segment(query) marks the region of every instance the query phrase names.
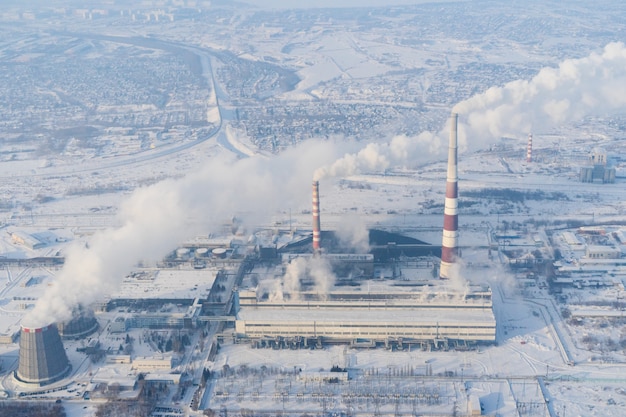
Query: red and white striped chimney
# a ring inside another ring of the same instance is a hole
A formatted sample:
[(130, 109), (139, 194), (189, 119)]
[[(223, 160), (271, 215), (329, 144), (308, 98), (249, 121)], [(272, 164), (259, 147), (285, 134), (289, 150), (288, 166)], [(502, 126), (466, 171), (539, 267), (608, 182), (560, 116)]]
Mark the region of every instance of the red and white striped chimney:
[(528, 163), (532, 162), (532, 141), (533, 137), (531, 132), (528, 137), (527, 151), (526, 158), (526, 162)]
[(320, 213), (319, 190), (319, 181), (314, 180), (312, 184), (312, 217), (313, 227), (313, 249), (314, 253), (319, 253), (321, 249), (320, 243), (321, 241)]
[(440, 274), (441, 279), (451, 279), (452, 267), (457, 257), (458, 251), (457, 247), (458, 235), (458, 187), (457, 164), (457, 129), (458, 115), (453, 112), (450, 117), (450, 130), (447, 175), (444, 215), (444, 220)]

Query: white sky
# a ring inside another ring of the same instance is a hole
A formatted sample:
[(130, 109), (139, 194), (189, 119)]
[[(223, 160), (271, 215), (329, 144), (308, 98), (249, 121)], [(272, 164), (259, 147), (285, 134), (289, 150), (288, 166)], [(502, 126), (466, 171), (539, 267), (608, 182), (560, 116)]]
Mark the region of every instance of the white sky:
[(402, 5), (410, 5), (430, 3), (436, 3), (451, 2), (456, 0), (299, 0), (296, 2), (289, 0), (245, 0), (242, 2), (255, 6), (262, 7), (286, 9), (297, 8), (323, 8), (362, 7), (382, 7)]

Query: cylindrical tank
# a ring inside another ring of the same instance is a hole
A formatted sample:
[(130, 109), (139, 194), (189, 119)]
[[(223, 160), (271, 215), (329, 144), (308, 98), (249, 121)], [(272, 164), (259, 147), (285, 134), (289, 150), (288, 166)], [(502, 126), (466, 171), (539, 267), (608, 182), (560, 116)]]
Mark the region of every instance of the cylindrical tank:
[(225, 258), (226, 256), (226, 249), (222, 248), (216, 248), (212, 250), (212, 255), (217, 258)]
[(19, 352), (19, 361), (18, 368), (15, 374), (16, 379), (22, 382), (42, 386), (50, 384), (64, 378), (69, 372), (71, 367), (56, 325), (52, 324), (42, 327), (27, 327), (23, 325), (20, 333)]
[(206, 258), (208, 255), (208, 248), (197, 248), (195, 252), (195, 256), (198, 258)]
[(178, 259), (185, 259), (189, 257), (189, 249), (187, 248), (180, 248), (176, 250), (176, 255)]

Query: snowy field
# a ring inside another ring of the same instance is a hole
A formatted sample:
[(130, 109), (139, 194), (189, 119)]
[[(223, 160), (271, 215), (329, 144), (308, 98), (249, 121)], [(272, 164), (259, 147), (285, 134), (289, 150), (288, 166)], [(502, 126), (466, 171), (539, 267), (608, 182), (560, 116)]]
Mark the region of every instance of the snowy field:
[[(258, 9), (210, 8), (210, 26), (203, 16), (148, 6), (89, 20), (78, 12), (31, 19), (29, 14), (1, 14), (8, 40), (0, 41), (3, 80), (24, 79), (24, 84), (2, 82), (4, 119), (0, 131), (0, 262), (0, 334), (11, 335), (39, 301), (39, 315), (49, 320), (63, 319), (68, 303), (130, 296), (195, 298), (206, 296), (216, 277), (216, 269), (155, 271), (154, 265), (178, 246), (209, 235), (219, 240), (236, 217), (247, 230), (310, 230), (310, 180), (319, 172), (323, 229), (374, 227), (403, 233), (436, 245), (440, 243), (446, 172), (446, 117), (453, 107), (460, 112), (461, 136), (459, 159), (460, 245), (463, 249), (463, 280), (492, 285), (498, 343), (471, 351), (357, 350), (338, 345), (316, 350), (276, 350), (233, 344), (228, 327), (215, 360), (204, 361), (210, 341), (192, 332), (190, 354), (174, 356), (171, 372), (197, 374), (205, 367), (214, 373), (200, 407), (244, 414), (250, 409), (285, 414), (464, 414), (481, 404), (485, 415), (621, 416), (626, 405), (624, 381), (626, 326), (621, 310), (609, 304), (623, 300), (623, 287), (566, 289), (559, 297), (549, 293), (543, 275), (537, 287), (522, 288), (489, 251), (491, 230), (518, 223), (531, 234), (570, 223), (623, 223), (626, 219), (624, 104), (624, 49), (624, 43), (623, 4), (608, 1), (593, 10), (580, 1), (565, 10), (533, 1), (523, 10), (490, 3), (483, 14), (481, 2), (396, 2), (400, 8), (334, 12), (314, 8), (353, 6), (353, 1), (299, 3), (299, 12), (283, 1), (249, 0)], [(95, 380), (131, 384), (138, 374), (127, 364), (92, 364), (79, 349), (90, 340), (66, 343), (73, 374), (53, 392), (34, 396), (62, 400), (69, 417), (92, 416), (102, 398), (82, 399)], [(111, 333), (109, 326), (121, 312), (98, 313), (101, 331), (92, 337), (117, 356), (158, 356), (173, 332), (127, 331), (133, 350), (128, 353), (126, 333)], [(616, 184), (580, 183), (579, 172), (597, 147), (604, 148), (617, 173)], [(10, 376), (18, 361), (17, 342), (0, 344), (1, 386), (8, 397), (25, 390)], [(190, 415), (190, 392), (175, 399), (172, 391), (161, 404)], [(32, 258), (66, 257), (66, 266), (28, 263)], [(348, 380), (323, 381), (332, 367), (346, 368)], [(16, 239), (24, 233), (36, 238), (41, 247), (31, 249)], [(39, 66), (64, 69), (57, 80), (35, 70)], [(141, 281), (128, 276), (143, 264), (151, 278)], [(533, 162), (526, 162), (527, 134), (533, 132)], [(608, 304), (600, 312), (585, 304), (592, 301)], [(371, 1), (358, 6), (388, 6), (389, 2)]]

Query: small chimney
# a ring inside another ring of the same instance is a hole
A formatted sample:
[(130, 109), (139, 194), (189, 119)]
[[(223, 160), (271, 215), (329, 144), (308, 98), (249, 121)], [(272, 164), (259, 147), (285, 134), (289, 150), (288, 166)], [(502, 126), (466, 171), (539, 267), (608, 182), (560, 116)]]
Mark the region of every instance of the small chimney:
[(446, 189), (444, 215), (444, 222), (442, 242), (442, 249), (440, 271), (440, 279), (448, 279), (451, 277), (451, 269), (458, 255), (457, 243), (458, 237), (458, 187), (457, 164), (457, 129), (458, 115), (453, 112), (450, 117), (450, 131)]
[(529, 134), (528, 139), (527, 149), (526, 160), (527, 163), (531, 163), (532, 161), (532, 138), (533, 138), (532, 134), (533, 133)]
[(313, 242), (313, 252), (317, 254), (321, 251), (321, 245), (320, 247), (321, 239), (320, 214), (319, 189), (319, 181), (313, 181), (312, 186), (312, 202)]

